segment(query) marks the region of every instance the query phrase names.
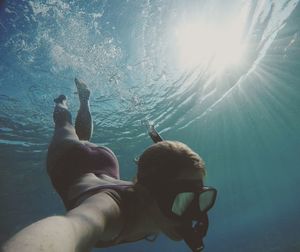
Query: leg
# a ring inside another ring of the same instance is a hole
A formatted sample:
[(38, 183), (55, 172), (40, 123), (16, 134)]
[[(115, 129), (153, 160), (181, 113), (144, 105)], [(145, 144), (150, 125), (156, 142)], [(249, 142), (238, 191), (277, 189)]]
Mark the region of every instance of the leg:
[(79, 97), (80, 103), (80, 107), (76, 118), (75, 125), (76, 132), (80, 140), (90, 140), (91, 136), (92, 136), (93, 126), (91, 114), (89, 108), (89, 101), (90, 91), (87, 86), (86, 84), (76, 78), (75, 77), (75, 82), (77, 89)]
[(72, 124), (72, 117), (70, 112), (68, 109), (67, 104), (67, 100), (66, 96), (62, 95), (61, 95), (53, 101), (56, 103), (53, 114), (53, 119), (55, 123), (55, 128), (54, 135), (52, 141), (55, 145), (66, 140), (77, 141), (79, 141), (79, 139)]
[(48, 149), (48, 164), (53, 164), (56, 159), (59, 156), (66, 150), (75, 144), (81, 144), (79, 139), (72, 124), (72, 118), (67, 106), (67, 100), (64, 95), (60, 95), (58, 98), (54, 99), (55, 104), (56, 103), (53, 114), (53, 118), (55, 123), (55, 129), (53, 137)]

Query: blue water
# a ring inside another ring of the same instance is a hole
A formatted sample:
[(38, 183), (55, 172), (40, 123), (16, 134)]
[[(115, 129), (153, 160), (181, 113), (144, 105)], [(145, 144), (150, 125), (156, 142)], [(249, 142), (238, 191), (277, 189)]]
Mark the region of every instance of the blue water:
[[(51, 215), (64, 213), (63, 205), (51, 186), (45, 170), (46, 149), (53, 131), (52, 113), (54, 96), (63, 93), (68, 96), (70, 108), (74, 116), (78, 108), (78, 103), (73, 80), (75, 76), (86, 81), (92, 90), (91, 105), (95, 128), (93, 142), (106, 145), (114, 150), (120, 161), (122, 178), (131, 180), (137, 170), (132, 160), (151, 143), (141, 123), (144, 119), (153, 121), (164, 138), (186, 142), (206, 160), (208, 173), (206, 184), (215, 186), (219, 192), (218, 200), (210, 215), (210, 229), (206, 240), (206, 251), (254, 252), (300, 251), (300, 203), (299, 199), (300, 165), (300, 6), (297, 0), (208, 1), (140, 0), (115, 1), (13, 0), (0, 3), (0, 186), (0, 243), (23, 227), (41, 218)], [(109, 248), (104, 251), (188, 251), (184, 243), (170, 241), (162, 234), (154, 244), (145, 241)], [(246, 46), (238, 62), (234, 64), (229, 64), (236, 54), (239, 46), (233, 39), (239, 32), (231, 32), (229, 27), (241, 27), (240, 42)]]

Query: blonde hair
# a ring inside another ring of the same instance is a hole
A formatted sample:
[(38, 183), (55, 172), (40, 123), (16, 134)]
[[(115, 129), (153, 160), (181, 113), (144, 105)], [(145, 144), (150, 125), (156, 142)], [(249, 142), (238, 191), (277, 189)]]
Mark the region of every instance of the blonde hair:
[(138, 161), (137, 182), (142, 184), (146, 181), (161, 181), (173, 179), (180, 178), (180, 174), (188, 170), (195, 170), (199, 169), (203, 178), (206, 174), (204, 162), (201, 157), (185, 144), (175, 141), (163, 141), (152, 145), (143, 152)]

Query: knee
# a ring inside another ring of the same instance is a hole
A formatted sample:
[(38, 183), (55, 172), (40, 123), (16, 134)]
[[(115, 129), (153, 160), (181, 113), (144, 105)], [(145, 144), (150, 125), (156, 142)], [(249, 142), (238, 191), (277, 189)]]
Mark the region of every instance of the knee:
[(75, 147), (75, 146), (82, 145), (78, 139), (74, 134), (70, 133), (70, 130), (66, 130), (65, 128), (61, 128), (61, 129), (55, 131), (54, 135), (50, 144), (48, 147), (47, 158), (47, 165), (54, 165), (60, 157), (61, 157), (71, 149)]

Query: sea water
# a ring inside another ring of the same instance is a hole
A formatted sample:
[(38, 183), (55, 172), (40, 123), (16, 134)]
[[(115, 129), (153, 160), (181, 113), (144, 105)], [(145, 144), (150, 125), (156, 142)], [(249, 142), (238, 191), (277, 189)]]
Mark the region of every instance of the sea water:
[[(0, 239), (1, 243), (25, 226), (44, 217), (64, 214), (62, 202), (54, 191), (46, 174), (45, 163), (47, 147), (52, 135), (54, 125), (52, 120), (53, 98), (60, 94), (65, 94), (74, 119), (79, 105), (74, 83), (74, 77), (84, 80), (89, 86), (92, 92), (90, 101), (94, 124), (93, 142), (104, 145), (114, 150), (120, 162), (122, 179), (132, 180), (137, 170), (133, 161), (151, 142), (142, 122), (146, 120), (153, 122), (163, 138), (185, 142), (204, 158), (207, 168), (206, 184), (218, 188), (218, 199), (210, 214), (210, 227), (205, 241), (206, 251), (238, 251), (249, 252), (300, 251), (300, 203), (299, 198), (300, 162), (300, 6), (297, 0), (254, 0), (250, 1), (192, 0), (183, 1), (169, 0), (99, 0), (83, 1), (51, 0), (1, 1), (0, 8), (0, 215)], [(109, 248), (104, 251), (189, 251), (184, 242), (171, 241), (162, 235), (153, 243), (145, 241)]]

